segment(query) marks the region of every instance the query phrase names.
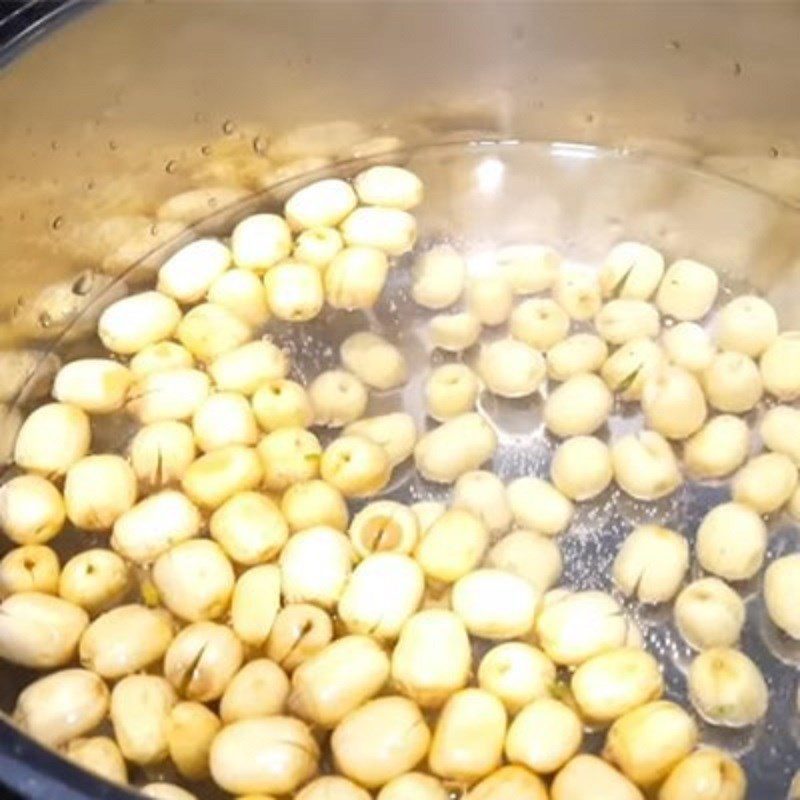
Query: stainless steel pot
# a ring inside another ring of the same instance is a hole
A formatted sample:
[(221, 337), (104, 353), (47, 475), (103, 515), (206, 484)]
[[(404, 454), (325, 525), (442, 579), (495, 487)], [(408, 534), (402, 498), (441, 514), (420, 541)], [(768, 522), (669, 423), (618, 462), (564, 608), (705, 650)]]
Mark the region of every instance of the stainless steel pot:
[[(122, 269), (157, 247), (159, 258), (194, 217), (313, 163), (288, 164), (309, 156), (337, 160), (398, 146), (453, 139), (507, 138), (599, 144), (658, 156), (723, 174), (776, 196), (778, 203), (753, 195), (754, 208), (770, 210), (770, 224), (752, 234), (759, 247), (729, 257), (738, 274), (768, 292), (788, 322), (800, 319), (795, 205), (800, 208), (800, 17), (795, 4), (570, 3), (236, 2), (219, 3), (130, 0), (115, 4), (31, 4), (0, 29), (10, 39), (0, 56), (5, 65), (0, 75), (0, 172), (5, 178), (0, 204), (0, 258), (6, 279), (0, 288), (1, 338), (6, 348), (46, 349), (52, 341), (81, 331), (84, 310)], [(125, 796), (20, 736), (5, 720), (0, 720), (0, 778), (25, 797)], [(164, 211), (166, 199), (203, 186), (215, 189), (190, 210)], [(0, 670), (4, 709), (26, 677)], [(0, 377), (0, 398), (14, 401), (22, 379), (8, 372)], [(735, 220), (746, 226), (749, 207), (743, 206)], [(764, 792), (782, 785), (763, 777)], [(667, 180), (658, 191), (677, 191)]]

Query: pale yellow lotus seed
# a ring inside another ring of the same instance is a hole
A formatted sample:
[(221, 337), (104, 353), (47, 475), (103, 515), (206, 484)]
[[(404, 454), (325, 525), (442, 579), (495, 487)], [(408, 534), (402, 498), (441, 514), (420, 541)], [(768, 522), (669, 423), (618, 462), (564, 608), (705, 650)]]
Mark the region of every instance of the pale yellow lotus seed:
[(613, 345), (619, 345), (642, 338), (656, 338), (660, 331), (660, 318), (658, 310), (655, 306), (643, 300), (627, 299), (614, 299), (603, 305), (594, 318), (595, 327), (600, 335), (608, 342)]
[(761, 377), (756, 363), (747, 355), (731, 351), (718, 353), (702, 374), (705, 391), (710, 405), (723, 412), (744, 413), (755, 407), (762, 397), (763, 390)]
[(119, 410), (123, 407), (128, 389), (133, 378), (129, 369), (123, 365), (109, 359), (96, 359), (90, 358), (73, 361), (63, 366), (56, 375), (53, 387), (53, 396), (62, 403), (70, 403), (89, 413), (104, 414)]
[(593, 334), (585, 333), (577, 333), (558, 342), (547, 352), (546, 357), (548, 375), (552, 380), (563, 381), (583, 372), (593, 372), (598, 371), (608, 357), (608, 348), (605, 342), (599, 337)]
[(797, 601), (800, 584), (800, 554), (795, 553), (777, 559), (767, 567), (764, 578), (764, 600), (770, 618), (774, 624), (788, 635), (794, 639), (800, 640), (800, 605)]
[(698, 431), (705, 422), (707, 415), (707, 405), (700, 383), (692, 373), (680, 367), (667, 366), (645, 381), (642, 392), (641, 402), (647, 426), (670, 439), (685, 439)]
[(665, 356), (660, 346), (650, 338), (632, 340), (624, 344), (612, 353), (601, 367), (600, 373), (607, 386), (625, 401), (640, 400), (645, 383), (651, 378), (657, 376), (666, 363)]
[(211, 285), (206, 295), (207, 300), (232, 312), (254, 329), (258, 329), (269, 321), (270, 315), (263, 283), (258, 274), (248, 269), (230, 269), (219, 276)]
[(66, 519), (66, 514), (61, 493), (50, 481), (36, 475), (22, 475), (11, 479), (0, 488), (0, 526), (7, 537), (17, 544), (24, 545), (42, 544), (50, 540), (60, 532)]
[(116, 607), (99, 616), (84, 631), (79, 644), (79, 656), (81, 664), (106, 679), (115, 680), (129, 674), (145, 670), (149, 666), (163, 657), (173, 638), (173, 621), (164, 609), (151, 609), (142, 605), (130, 604)]
[(574, 508), (570, 500), (551, 484), (545, 480), (534, 477), (521, 477), (511, 482), (507, 487), (508, 498), (516, 524), (523, 528), (530, 529), (552, 537), (562, 532), (568, 527), (574, 512)]
[(760, 369), (765, 390), (782, 401), (788, 402), (796, 399), (800, 394), (800, 336), (797, 331), (788, 331), (779, 335), (766, 349), (760, 357)]
[(531, 395), (538, 389), (546, 374), (545, 361), (540, 352), (522, 341), (507, 338), (494, 341), (481, 347), (477, 363), (477, 371), (490, 392), (502, 397), (517, 398)]
[(153, 675), (130, 675), (123, 678), (115, 685), (111, 695), (110, 716), (115, 738), (125, 759), (136, 764), (149, 764), (161, 762), (168, 756), (169, 715), (177, 700), (174, 689), (165, 678)]
[[(306, 782), (318, 771), (319, 747), (305, 723), (287, 716), (274, 715), (236, 721), (224, 727), (212, 742), (209, 763), (214, 782), (224, 790), (235, 795), (264, 794), (284, 795), (292, 793)], [(271, 755), (265, 760), (264, 753)]]
[(335, 369), (321, 373), (308, 385), (308, 393), (315, 415), (315, 423), (320, 426), (335, 428), (342, 427), (360, 418), (366, 409), (368, 401), (368, 391), (361, 379), (350, 372), (340, 369)]
[(505, 745), (506, 757), (513, 763), (524, 765), (536, 773), (547, 774), (557, 771), (569, 761), (579, 750), (583, 739), (583, 727), (580, 719), (574, 710), (560, 701), (546, 697), (532, 701), (518, 713), (509, 727)]
[(668, 267), (656, 294), (655, 302), (662, 314), (684, 321), (692, 321), (701, 319), (710, 311), (716, 299), (719, 286), (719, 279), (715, 271), (704, 264), (688, 259), (681, 259), (674, 262)]
[(377, 796), (377, 800), (407, 800), (412, 797), (416, 800), (448, 800), (449, 795), (441, 781), (433, 776), (420, 772), (408, 772), (391, 780), (382, 787)]
[(307, 428), (314, 422), (314, 411), (306, 389), (297, 382), (282, 378), (275, 378), (262, 383), (253, 395), (251, 402), (256, 419), (260, 427), (268, 433), (278, 429), (288, 427)]
[(88, 670), (73, 668), (58, 671), (33, 681), (22, 691), (17, 699), (12, 718), (20, 729), (45, 745), (56, 747), (88, 732), (100, 723), (107, 713), (109, 704), (109, 691), (102, 679)]
[(314, 479), (293, 484), (283, 494), (280, 505), (283, 516), (293, 532), (318, 526), (326, 526), (342, 531), (346, 530), (349, 520), (349, 513), (345, 499), (339, 490), (322, 480)]
[(340, 356), (343, 366), (371, 388), (382, 391), (393, 389), (403, 385), (408, 377), (408, 368), (404, 357), (399, 348), (382, 337), (369, 331), (361, 331), (353, 334), (346, 338), (340, 347)]
[[(169, 724), (168, 743), (170, 758), (181, 775), (189, 780), (201, 780), (209, 776), (208, 757), (211, 743), (222, 726), (220, 720), (215, 713), (202, 704), (194, 701), (180, 702), (170, 711)], [(170, 797), (164, 796), (164, 800), (185, 800), (178, 796)], [(150, 796), (158, 796), (151, 792)]]
[(510, 530), (513, 519), (504, 484), (498, 477), (490, 472), (477, 470), (466, 473), (459, 477), (455, 484), (451, 504), (453, 508), (463, 508), (470, 512), (483, 522), (492, 536), (496, 536)]
[(386, 254), (375, 247), (350, 246), (345, 248), (335, 255), (326, 268), (324, 274), (324, 285), (325, 299), (331, 307), (344, 310), (367, 309), (372, 308), (378, 300), (386, 282), (389, 266)]
[(297, 238), (294, 246), (293, 257), (297, 260), (310, 264), (320, 269), (325, 268), (343, 248), (344, 242), (338, 230), (330, 227), (317, 227), (304, 230)]
[(262, 481), (266, 470), (262, 465), (261, 454), (250, 448), (239, 445), (232, 445), (204, 454), (191, 464), (184, 474), (181, 483), (184, 492), (198, 506), (209, 509), (217, 508), (236, 493), (257, 488)]
[(679, 533), (658, 525), (643, 525), (635, 528), (623, 543), (614, 561), (613, 570), (614, 582), (627, 597), (634, 597), (644, 603), (666, 603), (675, 596), (688, 570), (689, 564), (689, 548), (687, 540)]
[(321, 312), (325, 299), (325, 295), (322, 280), (318, 269), (312, 265), (294, 261), (284, 261), (268, 270), (264, 277), (264, 283), (269, 310), (278, 319), (289, 322), (304, 322), (314, 318)]
[(453, 483), (462, 474), (479, 468), (492, 457), (497, 446), (497, 436), (494, 430), (479, 413), (466, 413), (454, 417), (428, 432), (421, 437), (414, 448), (414, 458), (417, 469), (424, 478), (439, 483)]
[(252, 332), (248, 324), (225, 307), (207, 302), (193, 307), (184, 317), (179, 324), (176, 331), (176, 337), (199, 361), (208, 363), (222, 355), (238, 348), (251, 338)]
[(413, 249), (417, 236), (417, 226), (415, 218), (405, 211), (396, 208), (378, 207), (360, 207), (351, 212), (341, 224), (340, 229), (346, 243), (351, 246), (373, 247), (384, 251), (387, 255), (398, 256)]
[(544, 421), (547, 428), (557, 436), (564, 437), (591, 434), (604, 425), (611, 411), (613, 404), (613, 396), (601, 378), (591, 373), (581, 373), (570, 378), (553, 390), (546, 399), (544, 409)]
[(616, 244), (607, 255), (600, 269), (600, 284), (604, 297), (615, 297), (648, 300), (656, 291), (664, 273), (665, 259), (657, 250), (642, 243), (631, 241)]
[(120, 516), (133, 507), (138, 493), (136, 477), (128, 462), (120, 456), (107, 454), (87, 456), (73, 464), (67, 472), (64, 484), (64, 500), (67, 517), (75, 525), (86, 530), (99, 531), (110, 529)]
[(707, 571), (722, 578), (734, 581), (745, 580), (756, 574), (763, 564), (767, 543), (767, 528), (758, 513), (746, 505), (736, 502), (728, 502), (712, 508), (703, 519), (697, 532), (696, 555), (701, 566)]
[(234, 392), (219, 392), (209, 396), (196, 410), (192, 420), (195, 440), (200, 450), (206, 452), (231, 445), (254, 445), (260, 436), (255, 416), (247, 399), (244, 395)]
[[(86, 412), (74, 405), (62, 403), (49, 403), (34, 410), (22, 424), (17, 435), (14, 447), (14, 462), (23, 469), (46, 477), (56, 477), (64, 474), (71, 466), (88, 453), (91, 439), (91, 431), (89, 419)], [(53, 446), (54, 441), (58, 443), (58, 447)]]
[(504, 536), (491, 547), (486, 556), (486, 565), (511, 572), (529, 581), (540, 593), (544, 593), (555, 585), (561, 577), (563, 562), (561, 552), (556, 542), (551, 538), (535, 531), (520, 529)]
[(501, 702), (493, 695), (480, 689), (469, 688), (459, 691), (450, 698), (444, 706), (436, 724), (428, 758), (429, 767), (434, 774), (449, 780), (470, 783), (491, 773), (500, 766), (507, 725), (507, 715)]
[(450, 352), (461, 352), (473, 346), (478, 340), (482, 331), (482, 327), (479, 319), (469, 312), (457, 312), (459, 313), (437, 315), (430, 320), (428, 327), (431, 341), (434, 347)]
[(153, 581), (163, 603), (173, 614), (186, 621), (194, 622), (219, 618), (227, 611), (234, 586), (235, 578), (232, 565), (219, 545), (207, 539), (192, 539), (179, 544), (160, 556), (155, 562), (152, 572)]
[(210, 534), (223, 549), (228, 557), (239, 564), (252, 565), (272, 560), (281, 551), (289, 535), (289, 527), (276, 503), (264, 494), (252, 491), (244, 491), (234, 495), (212, 513), (208, 525)]
[(554, 452), (550, 467), (550, 477), (555, 487), (571, 500), (584, 501), (592, 498), (603, 492), (613, 480), (613, 473), (610, 448), (598, 438), (590, 436), (575, 436), (564, 440)]
[(553, 297), (556, 301), (567, 313), (572, 320), (589, 320), (599, 311), (602, 304), (601, 291), (597, 274), (592, 271), (564, 270), (558, 276), (553, 288)]
[(656, 701), (639, 707), (619, 718), (608, 731), (603, 756), (612, 763), (618, 765), (622, 772), (640, 787), (648, 788), (662, 781), (677, 764), (692, 751), (697, 741), (698, 735), (697, 725), (690, 715), (677, 705), (667, 701)]
[(416, 611), (422, 600), (425, 588), (425, 576), (419, 565), (410, 557), (398, 552), (373, 552), (357, 565), (350, 577), (337, 605), (337, 615), (350, 633), (361, 633), (385, 640), (396, 639), (405, 623)]
[(463, 623), (453, 611), (441, 609), (426, 609), (415, 614), (404, 625), (391, 657), (391, 680), (399, 691), (424, 707), (439, 707), (454, 693), (465, 686), (468, 682), (472, 658), (468, 635)]
[(721, 800), (744, 800), (747, 792), (747, 777), (741, 766), (729, 755), (713, 748), (703, 748), (689, 755), (674, 768), (659, 790), (658, 800), (701, 800), (705, 797), (715, 796)]
[(769, 690), (761, 672), (754, 662), (742, 652), (728, 648), (712, 648), (702, 652), (694, 659), (689, 669), (688, 684), (690, 699), (694, 707), (702, 717), (713, 724), (729, 727), (742, 727), (754, 724), (766, 714), (769, 700)]
[(515, 638), (528, 632), (533, 626), (540, 594), (534, 586), (522, 578), (507, 571), (490, 568), (480, 568), (462, 577), (454, 585), (451, 600), (452, 608), (461, 618), (471, 635), (494, 640)]
[(291, 536), (282, 550), (278, 561), (281, 572), (281, 588), (285, 603), (313, 603), (327, 609), (334, 608), (342, 594), (349, 578), (355, 558), (350, 540), (341, 532), (323, 525), (299, 531)]
[(365, 205), (378, 206), (408, 210), (416, 206), (422, 201), (423, 191), (422, 181), (413, 173), (409, 170), (394, 166), (374, 166), (356, 175), (353, 181), (353, 185), (360, 201)]
[(595, 723), (607, 724), (636, 708), (661, 697), (664, 690), (664, 682), (658, 662), (652, 655), (637, 647), (622, 647), (599, 654), (586, 661), (575, 670), (571, 680), (570, 687), (580, 712), (584, 718)]
[(289, 371), (289, 359), (281, 349), (271, 342), (265, 339), (246, 343), (216, 358), (209, 365), (208, 370), (217, 388), (222, 391), (239, 392), (248, 396), (253, 395), (264, 382), (285, 378)]
[(102, 611), (120, 598), (128, 588), (129, 582), (128, 564), (118, 555), (108, 549), (93, 548), (77, 554), (67, 561), (60, 575), (58, 593), (65, 600), (83, 608), (92, 614)]
[(713, 576), (695, 581), (687, 586), (679, 593), (674, 606), (674, 619), (679, 632), (689, 645), (699, 650), (715, 647), (732, 647), (738, 642), (745, 619), (745, 606), (739, 594), (732, 589), (723, 581)]
[(504, 704), (509, 714), (517, 714), (523, 707), (540, 698), (549, 697), (557, 678), (556, 666), (540, 649), (521, 642), (507, 642), (492, 647), (481, 660), (477, 675), (479, 687), (497, 696)]
[(759, 427), (759, 433), (764, 444), (769, 450), (789, 456), (796, 465), (800, 466), (800, 410), (786, 405), (778, 405), (767, 410), (761, 420)]
[(196, 369), (174, 369), (149, 374), (134, 383), (130, 388), (126, 411), (144, 424), (170, 420), (185, 420), (190, 418), (210, 393), (210, 381), (207, 374)]
[(0, 562), (0, 596), (4, 597), (21, 592), (38, 592), (48, 594), (58, 594), (60, 566), (57, 554), (49, 547), (37, 543), (14, 548), (6, 553)]
[(191, 304), (203, 299), (213, 282), (231, 266), (231, 251), (219, 240), (208, 238), (202, 238), (189, 243), (169, 257), (159, 269), (156, 288), (157, 290), (183, 304)]
[(427, 414), (437, 421), (442, 422), (473, 410), (480, 390), (480, 383), (478, 377), (465, 363), (450, 363), (436, 367), (426, 379), (424, 392)]
[(746, 423), (738, 417), (730, 415), (719, 415), (711, 419), (698, 431), (685, 442), (683, 452), (684, 461), (690, 473), (700, 478), (719, 478), (730, 474), (743, 464), (747, 457), (750, 447), (750, 430)]
[[(426, 754), (431, 740), (430, 731), (417, 705), (407, 698), (391, 696), (372, 700), (347, 715), (337, 726), (331, 738), (331, 748), (335, 764), (339, 771), (360, 784), (372, 789), (377, 788), (416, 767)], [(344, 797), (337, 793), (336, 797)]]
[(347, 425), (344, 430), (345, 435), (351, 435), (362, 436), (381, 446), (384, 450), (392, 467), (404, 462), (411, 454), (418, 437), (416, 424), (410, 415), (402, 412), (394, 412), (373, 417), (363, 418)]
[[(464, 289), (466, 274), (466, 264), (462, 256), (450, 245), (438, 245), (422, 254), (412, 266), (412, 297), (416, 303), (430, 309), (440, 310), (452, 305), (458, 300)], [(480, 322), (476, 315), (473, 318)]]
[(661, 341), (667, 358), (675, 365), (696, 373), (703, 372), (710, 364), (716, 353), (716, 348), (709, 335), (703, 327), (696, 323), (687, 321), (679, 323), (666, 329), (662, 334)]
[(545, 600), (536, 620), (536, 631), (540, 647), (556, 664), (576, 666), (598, 654), (625, 644), (629, 626), (621, 607), (613, 597), (600, 591), (565, 592), (553, 598), (549, 603)]
[(256, 214), (246, 218), (237, 224), (231, 235), (231, 246), (233, 262), (239, 268), (262, 273), (280, 261), (288, 257), (292, 249), (292, 237), (289, 227), (282, 217), (274, 214)]
[(288, 677), (278, 664), (266, 658), (257, 658), (248, 662), (236, 673), (228, 684), (220, 700), (220, 717), (226, 725), (238, 720), (283, 713), (290, 691), (290, 683)]
[(293, 230), (298, 230), (323, 226), (336, 226), (345, 219), (356, 206), (358, 201), (355, 193), (349, 183), (340, 179), (331, 178), (317, 181), (295, 192), (287, 201), (284, 209), (287, 222)]
[(606, 800), (643, 800), (643, 795), (634, 784), (604, 760), (596, 756), (585, 754), (579, 754), (570, 760), (566, 766), (557, 774), (551, 786), (551, 800), (592, 800), (596, 797), (602, 797)]
[(333, 728), (348, 715), (377, 694), (388, 678), (390, 669), (389, 658), (379, 643), (369, 637), (360, 635), (348, 635), (337, 639), (299, 665), (292, 675), (292, 689), (289, 700), (289, 707), (292, 712), (325, 728)]
[(266, 647), (266, 655), (277, 663), (288, 673), (294, 670), (297, 666), (329, 644), (333, 638), (333, 625), (329, 615), (321, 608), (315, 605), (300, 603), (290, 603), (279, 611), (274, 621)]
[(411, 553), (416, 546), (419, 536), (418, 522), (411, 509), (398, 502), (389, 500), (381, 500), (368, 504), (355, 515), (350, 525), (348, 533), (356, 554), (361, 558), (377, 552), (391, 552), (403, 554)]
[(539, 293), (551, 288), (555, 282), (562, 262), (562, 256), (554, 249), (546, 245), (526, 244), (518, 244), (501, 247), (495, 255), (495, 262), (501, 273), (512, 287), (515, 294), (520, 295)]
[(746, 504), (762, 515), (776, 511), (787, 502), (798, 486), (798, 470), (790, 458), (782, 453), (773, 453), (760, 454), (748, 461), (734, 476), (731, 489), (732, 496), (735, 501)]
[(567, 336), (570, 326), (570, 319), (566, 312), (553, 300), (549, 298), (531, 298), (520, 303), (511, 314), (509, 321), (509, 331), (512, 336), (540, 351), (547, 351)]
[(194, 366), (194, 359), (192, 355), (183, 345), (170, 341), (161, 341), (147, 346), (134, 355), (131, 359), (128, 366), (134, 378), (139, 379), (153, 373), (175, 369), (190, 368)]
[(758, 357), (778, 336), (778, 321), (775, 311), (769, 303), (761, 298), (753, 295), (743, 295), (732, 300), (721, 308), (716, 320), (715, 338), (720, 349), (740, 352), (752, 357)]
[(507, 320), (512, 310), (514, 294), (510, 285), (500, 274), (491, 274), (473, 278), (467, 284), (466, 301), (468, 310), (485, 325), (490, 326), (499, 325)]
[(127, 768), (120, 749), (114, 740), (105, 736), (93, 736), (85, 738), (79, 737), (70, 741), (65, 747), (64, 754), (68, 759), (82, 768), (97, 775), (106, 780), (123, 785), (128, 782)]
[(432, 522), (418, 542), (414, 555), (427, 577), (435, 581), (451, 583), (470, 573), (480, 563), (489, 541), (489, 533), (485, 524), (475, 515), (469, 511), (459, 508), (451, 508)]
[(319, 464), (321, 477), (336, 488), (346, 497), (367, 497), (378, 493), (385, 487), (391, 476), (391, 463), (385, 449), (370, 439), (363, 436), (351, 434), (343, 436), (331, 443), (323, 453)]
[(615, 479), (622, 490), (635, 498), (643, 500), (654, 500), (672, 493), (681, 485), (682, 479), (676, 458), (668, 441), (655, 431), (644, 430), (634, 434), (628, 434), (613, 442), (611, 446), (611, 456)]
[(98, 336), (106, 348), (115, 353), (126, 355), (133, 355), (147, 346), (169, 338), (174, 332), (181, 320), (181, 311), (176, 301), (159, 292), (148, 291), (143, 293), (124, 298), (107, 307), (103, 312), (98, 322)]
[(236, 635), (243, 643), (252, 647), (262, 647), (268, 638), (280, 607), (282, 574), (278, 566), (271, 564), (260, 564), (241, 573), (236, 581), (231, 599), (230, 616), (231, 627)]

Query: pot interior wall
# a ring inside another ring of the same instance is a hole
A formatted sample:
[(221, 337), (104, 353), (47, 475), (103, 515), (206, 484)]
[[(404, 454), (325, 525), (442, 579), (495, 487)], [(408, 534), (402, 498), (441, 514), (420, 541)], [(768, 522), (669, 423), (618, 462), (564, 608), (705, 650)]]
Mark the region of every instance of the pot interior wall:
[[(196, 185), (245, 183), (272, 168), (271, 140), (294, 126), (338, 120), (358, 123), (363, 131), (315, 148), (334, 156), (349, 156), (358, 139), (388, 132), (411, 143), (468, 131), (546, 141), (579, 141), (654, 151), (735, 175), (791, 199), (800, 198), (800, 161), (796, 161), (800, 108), (800, 18), (791, 4), (560, 3), (244, 2), (184, 2), (131, 0), (62, 13), (63, 25), (8, 62), (0, 76), (0, 170), (6, 189), (0, 200), (0, 258), (6, 279), (0, 288), (0, 309), (10, 309), (22, 293), (28, 296), (58, 277), (102, 266), (102, 245), (86, 246), (98, 221), (122, 214), (152, 216), (163, 199)], [(221, 160), (252, 161), (249, 179), (214, 166)]]

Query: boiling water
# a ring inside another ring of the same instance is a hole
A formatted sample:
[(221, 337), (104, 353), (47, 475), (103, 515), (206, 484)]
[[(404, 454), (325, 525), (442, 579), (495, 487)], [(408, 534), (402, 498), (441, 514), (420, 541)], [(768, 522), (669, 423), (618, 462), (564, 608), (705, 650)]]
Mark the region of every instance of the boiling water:
[[(800, 257), (800, 223), (795, 212), (754, 191), (665, 162), (641, 160), (576, 146), (505, 143), (470, 143), (423, 148), (400, 156), (426, 183), (426, 201), (415, 211), (421, 231), (415, 253), (445, 241), (465, 253), (472, 273), (490, 270), (492, 248), (511, 243), (535, 242), (554, 245), (574, 264), (597, 265), (607, 249), (622, 238), (639, 239), (660, 248), (668, 258), (694, 257), (720, 269), (724, 279), (720, 301), (749, 287), (764, 292), (782, 313), (784, 327), (800, 320), (800, 285), (794, 289), (795, 258)], [(432, 349), (425, 326), (431, 315), (410, 299), (410, 254), (398, 260), (378, 305), (368, 313), (327, 310), (316, 320), (298, 325), (272, 324), (264, 331), (292, 355), (293, 377), (305, 383), (324, 370), (338, 365), (338, 345), (350, 333), (368, 328), (396, 343), (408, 359), (411, 378), (400, 390), (371, 394), (367, 417), (400, 409), (413, 415), (422, 430), (433, 425), (424, 415), (423, 382), (432, 365), (459, 358)], [(747, 620), (741, 645), (763, 670), (771, 692), (768, 716), (754, 728), (727, 730), (700, 722), (702, 743), (723, 747), (741, 759), (749, 775), (752, 798), (784, 798), (793, 772), (800, 767), (800, 714), (796, 708), (800, 644), (790, 642), (768, 621), (760, 594), (760, 576), (738, 588), (747, 602)], [(671, 497), (650, 503), (633, 500), (614, 486), (590, 502), (579, 504), (570, 529), (558, 539), (564, 558), (564, 587), (614, 591), (610, 578), (611, 564), (622, 540), (636, 523), (651, 522), (677, 529), (692, 543), (700, 520), (710, 507), (729, 499), (728, 483), (687, 481)], [(529, 399), (509, 400), (482, 393), (478, 407), (498, 431), (499, 447), (489, 468), (506, 481), (522, 475), (548, 476), (550, 458), (558, 442), (545, 431), (541, 414), (548, 387)], [(688, 707), (686, 674), (693, 655), (676, 631), (669, 607), (647, 607), (627, 602), (628, 611), (666, 672), (667, 696)], [(308, 178), (288, 182), (203, 222), (199, 229), (225, 236), (235, 221), (254, 210), (273, 210)], [(423, 481), (409, 461), (397, 468), (383, 496), (407, 502), (450, 499), (450, 488)], [(122, 416), (94, 419), (96, 449), (123, 452), (133, 426)], [(798, 549), (798, 525), (785, 515), (770, 517), (768, 561)], [(606, 427), (597, 434), (606, 439), (643, 427), (638, 405), (618, 402)], [(8, 711), (18, 690), (35, 676), (2, 664), (0, 671), (3, 707)], [(54, 543), (64, 556), (104, 542), (105, 537), (66, 532)], [(100, 351), (94, 339), (76, 336), (61, 341), (59, 351), (66, 360)], [(133, 289), (152, 280), (152, 270), (134, 267), (124, 280)], [(324, 173), (352, 174), (364, 166), (355, 161)], [(101, 296), (85, 312), (91, 320), (104, 304)], [(173, 775), (159, 767), (148, 773), (149, 780)], [(504, 326), (488, 330), (483, 340), (502, 335)], [(477, 346), (462, 356), (472, 364)], [(600, 745), (603, 737), (589, 736), (589, 745)], [(324, 443), (336, 434), (318, 431)], [(747, 418), (755, 426), (759, 410)], [(691, 579), (701, 575), (693, 564)]]

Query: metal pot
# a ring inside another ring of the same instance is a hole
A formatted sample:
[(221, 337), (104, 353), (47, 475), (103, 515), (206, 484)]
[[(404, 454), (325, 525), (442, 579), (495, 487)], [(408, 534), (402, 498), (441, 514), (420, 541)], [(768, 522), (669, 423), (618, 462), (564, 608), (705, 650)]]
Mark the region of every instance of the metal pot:
[[(800, 14), (788, 4), (647, 3), (607, 4), (336, 2), (215, 3), (131, 0), (116, 4), (69, 2), (23, 5), (0, 24), (6, 44), (0, 51), (0, 169), (7, 190), (0, 199), (0, 257), (5, 279), (0, 291), (0, 330), (5, 350), (33, 354), (0, 375), (0, 456), (6, 456), (14, 434), (15, 404), (33, 399), (37, 390), (28, 380), (40, 357), (55, 343), (66, 352), (90, 326), (113, 279), (136, 261), (155, 263), (193, 231), (224, 228), (231, 218), (224, 207), (236, 199), (235, 215), (246, 209), (249, 193), (325, 163), (433, 142), (508, 138), (584, 143), (649, 154), (734, 178), (757, 189), (736, 212), (737, 224), (746, 225), (752, 211), (770, 221), (752, 235), (752, 249), (723, 254), (741, 276), (767, 292), (789, 322), (798, 321), (796, 208), (800, 205)], [(23, 797), (126, 797), (132, 794), (92, 777), (19, 734), (7, 719), (0, 718), (0, 780)], [(31, 676), (0, 667), (0, 705), (7, 712), (18, 690)], [(767, 799), (779, 784), (766, 772), (754, 777), (755, 797)], [(197, 188), (210, 190), (177, 203), (169, 199)], [(657, 191), (678, 191), (666, 178)]]

